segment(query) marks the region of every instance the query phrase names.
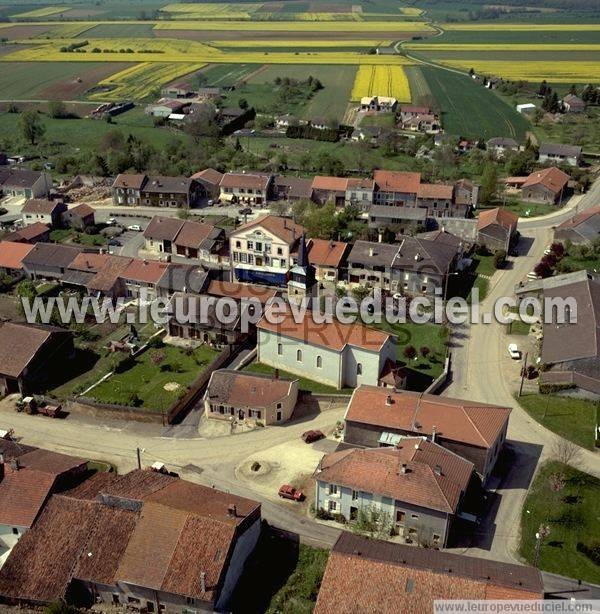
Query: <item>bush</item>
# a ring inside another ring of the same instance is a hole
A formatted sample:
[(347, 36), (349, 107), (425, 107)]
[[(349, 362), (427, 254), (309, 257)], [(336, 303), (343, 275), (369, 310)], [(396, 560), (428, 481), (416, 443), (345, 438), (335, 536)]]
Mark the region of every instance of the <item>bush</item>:
[(164, 342), (161, 336), (154, 336), (149, 340), (147, 344), (149, 348), (153, 348), (156, 349), (164, 347)]
[(318, 508), (315, 513), (315, 517), (318, 519), (325, 520), (332, 520), (333, 518), (332, 514), (328, 511), (322, 508)]
[(507, 254), (505, 250), (499, 250), (495, 252), (493, 260), (495, 270), (496, 269), (500, 269), (504, 267), (506, 263)]
[(345, 516), (344, 515), (340, 513), (335, 513), (337, 514), (333, 514), (333, 520), (341, 524), (346, 524), (347, 521)]
[(597, 565), (600, 565), (600, 542), (595, 543), (589, 546), (582, 542), (578, 542), (576, 547), (578, 551), (582, 553)]
[(552, 394), (567, 390), (573, 389), (576, 387), (575, 384), (567, 383), (548, 383), (544, 384), (540, 384), (539, 388), (540, 394)]

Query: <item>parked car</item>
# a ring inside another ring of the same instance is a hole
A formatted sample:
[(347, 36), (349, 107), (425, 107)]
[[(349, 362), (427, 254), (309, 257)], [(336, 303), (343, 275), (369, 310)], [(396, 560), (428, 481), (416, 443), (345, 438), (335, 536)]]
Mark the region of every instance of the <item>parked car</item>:
[(527, 275), (527, 279), (530, 280), (536, 280), (540, 278), (540, 276), (534, 271), (530, 271)]
[(517, 345), (513, 343), (512, 343), (508, 345), (508, 351), (511, 358), (515, 360), (520, 360), (522, 355), (522, 354), (520, 350), (519, 351)]
[(132, 231), (140, 232), (142, 229), (140, 225), (134, 224), (132, 225), (127, 226), (127, 230)]
[(326, 437), (323, 432), (319, 430), (310, 430), (303, 433), (301, 437), (304, 442), (308, 444), (318, 441)]
[(122, 245), (120, 241), (116, 239), (111, 239), (108, 241), (108, 245), (111, 246), (120, 246)]
[(279, 489), (278, 493), (279, 497), (296, 501), (300, 501), (304, 500), (304, 494), (299, 490), (288, 484), (283, 484)]
[(114, 226), (117, 225), (117, 219), (113, 217), (112, 217), (108, 219), (106, 223), (110, 226)]
[(252, 208), (248, 207), (238, 210), (240, 211), (237, 212), (241, 215), (247, 215), (252, 214)]

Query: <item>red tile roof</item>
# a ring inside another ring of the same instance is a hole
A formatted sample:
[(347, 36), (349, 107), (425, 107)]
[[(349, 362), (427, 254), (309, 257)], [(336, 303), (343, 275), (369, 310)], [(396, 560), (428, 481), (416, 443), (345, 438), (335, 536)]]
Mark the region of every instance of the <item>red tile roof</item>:
[(513, 212), (503, 208), (499, 207), (489, 210), (482, 210), (479, 214), (477, 221), (477, 230), (481, 230), (493, 224), (497, 224), (508, 230), (514, 230), (518, 223), (518, 216)]
[(46, 199), (38, 199), (34, 198), (26, 201), (22, 208), (22, 212), (26, 213), (30, 213), (45, 214), (49, 215), (54, 212), (57, 207), (63, 205), (62, 201), (54, 201)]
[(309, 252), (308, 256), (310, 264), (317, 266), (337, 267), (341, 266), (342, 262), (349, 251), (350, 245), (346, 243), (329, 240), (315, 239), (311, 239), (308, 246)]
[(217, 186), (219, 185), (223, 177), (222, 173), (216, 170), (211, 168), (207, 168), (194, 174), (189, 178), (193, 179), (197, 179), (204, 180)]
[(348, 179), (339, 177), (327, 176), (315, 176), (312, 183), (312, 188), (316, 190), (345, 192), (346, 191)]
[(237, 300), (246, 299), (258, 299), (263, 305), (273, 298), (277, 295), (277, 290), (272, 288), (250, 284), (246, 284), (238, 282), (230, 282), (226, 281), (212, 280), (209, 285), (207, 290), (207, 294), (222, 297), (229, 297)]
[(241, 226), (231, 233), (232, 237), (242, 232), (258, 226), (262, 227), (291, 246), (305, 231), (304, 227), (295, 223), (291, 219), (270, 215), (266, 215), (257, 218)]
[(84, 218), (95, 214), (95, 210), (87, 204), (82, 203), (68, 209), (68, 213)]
[(434, 611), (434, 602), (438, 599), (544, 599), (544, 590), (540, 572), (532, 567), (510, 564), (365, 538), (343, 531), (329, 558), (314, 611), (315, 614), (329, 614), (333, 612), (340, 614), (421, 614)]
[(175, 244), (185, 247), (194, 248), (198, 248), (202, 241), (210, 236), (215, 231), (215, 226), (189, 220), (184, 223), (175, 240)]
[(503, 430), (511, 412), (511, 408), (427, 394), (404, 391), (394, 392), (384, 388), (362, 385), (354, 391), (346, 413), (345, 419), (349, 421), (396, 429), (422, 435), (431, 435), (435, 427), (436, 436), (448, 441), (456, 441), (483, 448), (491, 448)]
[(111, 257), (110, 255), (106, 254), (87, 252), (82, 252), (76, 256), (70, 264), (68, 268), (77, 270), (97, 273), (99, 271), (107, 264)]
[(374, 173), (374, 180), (380, 191), (409, 193), (416, 194), (418, 191), (421, 179), (421, 173), (396, 171), (376, 170)]
[(19, 270), (23, 268), (22, 263), (22, 259), (35, 247), (31, 244), (8, 241), (0, 241), (0, 268)]
[(267, 407), (285, 399), (292, 393), (292, 381), (273, 377), (262, 374), (255, 374), (232, 370), (222, 369), (213, 372), (207, 390), (207, 399), (213, 403), (223, 403), (238, 407)]
[(474, 470), (473, 464), (436, 444), (417, 437), (410, 437), (401, 440), (395, 448), (350, 449), (325, 455), (314, 474), (316, 480), (348, 487), (355, 490), (377, 494), (422, 507), (448, 513), (456, 513), (462, 495), (466, 490)]
[(115, 180), (112, 187), (117, 188), (130, 188), (140, 190), (148, 177), (144, 174), (119, 174)]
[[(596, 215), (600, 215), (600, 205), (585, 210), (566, 220), (559, 225), (556, 229), (567, 229), (576, 227), (587, 220)], [(0, 250), (2, 244), (0, 242)], [(2, 266), (1, 261), (0, 266)]]
[(271, 180), (272, 176), (267, 174), (257, 173), (225, 173), (222, 178), (220, 184), (221, 187), (239, 188), (240, 187), (256, 189), (266, 190)]
[(524, 188), (536, 185), (542, 185), (554, 193), (557, 194), (566, 187), (569, 180), (569, 176), (561, 170), (555, 167), (552, 167), (531, 173), (527, 178), (522, 187)]
[(129, 263), (120, 276), (125, 279), (150, 284), (156, 284), (169, 266), (167, 263), (164, 263), (153, 260), (145, 260), (134, 258)]
[(40, 222), (35, 222), (24, 227), (11, 233), (8, 238), (12, 237), (19, 238), (29, 241), (36, 239), (43, 235), (49, 231), (49, 227), (47, 225)]
[(102, 267), (90, 282), (88, 282), (88, 288), (102, 292), (110, 292), (114, 287), (118, 280), (122, 275), (132, 261), (133, 258), (109, 255)]
[(445, 199), (452, 200), (455, 186), (443, 184), (420, 184), (418, 191), (418, 198), (429, 199)]
[(392, 339), (391, 335), (382, 331), (370, 328), (359, 323), (345, 324), (337, 320), (329, 324), (325, 322), (318, 324), (308, 315), (302, 319), (301, 323), (295, 322), (291, 311), (289, 307), (284, 315), (277, 311), (277, 317), (283, 320), (278, 325), (268, 321), (264, 315), (257, 325), (259, 329), (270, 331), (282, 336), (289, 337), (305, 343), (328, 348), (340, 352), (347, 344), (374, 352), (378, 352), (388, 340)]

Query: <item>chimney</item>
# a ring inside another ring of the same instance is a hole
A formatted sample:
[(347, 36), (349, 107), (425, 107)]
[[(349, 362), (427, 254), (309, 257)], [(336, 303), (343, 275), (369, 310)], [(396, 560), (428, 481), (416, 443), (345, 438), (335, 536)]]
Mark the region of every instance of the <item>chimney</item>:
[(11, 469), (14, 471), (18, 471), (20, 469), (20, 465), (18, 457), (14, 459), (12, 459), (9, 464)]
[(406, 474), (407, 472), (407, 463), (402, 463), (400, 469), (400, 473), (402, 474)]
[(236, 518), (237, 516), (237, 512), (236, 505), (234, 504), (230, 504), (228, 507), (227, 511), (229, 519), (230, 518)]
[(5, 463), (4, 459), (4, 455), (3, 451), (0, 451), (0, 480), (1, 482), (4, 477), (4, 463)]
[(439, 476), (443, 475), (442, 474), (442, 469), (440, 465), (436, 465), (434, 469), (434, 473)]
[(374, 255), (374, 251), (373, 247), (370, 247), (369, 250), (369, 257), (373, 257)]
[(275, 368), (274, 377), (277, 381), (279, 378), (279, 369), (277, 368)]
[(379, 232), (378, 235), (378, 243), (382, 243), (383, 241), (383, 236), (382, 232)]
[(433, 425), (432, 428), (431, 439), (432, 443), (435, 443), (436, 431), (436, 425)]
[(387, 395), (386, 400), (386, 406), (391, 406), (392, 404), (392, 399), (391, 395)]
[(200, 584), (201, 592), (204, 593), (206, 592), (206, 574), (203, 570), (201, 573), (200, 571)]

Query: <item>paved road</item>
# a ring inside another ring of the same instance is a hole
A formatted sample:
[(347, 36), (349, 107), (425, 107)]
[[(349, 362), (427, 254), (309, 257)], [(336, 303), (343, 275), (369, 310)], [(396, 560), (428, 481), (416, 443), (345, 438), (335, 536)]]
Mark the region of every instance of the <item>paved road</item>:
[[(480, 526), (473, 538), (477, 546), (462, 551), (470, 554), (514, 563), (519, 537), (520, 515), (530, 481), (539, 463), (549, 455), (555, 442), (560, 438), (537, 423), (519, 406), (514, 397), (514, 383), (518, 376), (520, 365), (508, 357), (505, 327), (494, 320), (491, 324), (475, 324), (457, 329), (453, 338), (453, 358), (454, 370), (451, 383), (443, 393), (447, 396), (469, 399), (512, 407), (508, 436), (515, 458), (512, 470), (498, 490), (495, 519), (489, 519)], [(568, 209), (542, 218), (518, 222), (522, 237), (520, 244), (521, 254), (516, 258), (510, 258), (508, 268), (495, 274), (489, 294), (481, 304), (481, 312), (490, 311), (498, 298), (513, 296), (514, 285), (525, 278), (542, 256), (545, 248), (552, 241), (552, 227), (575, 213), (600, 203), (600, 180), (581, 199), (577, 199)], [(600, 456), (588, 450), (581, 450), (581, 468), (600, 478)]]

